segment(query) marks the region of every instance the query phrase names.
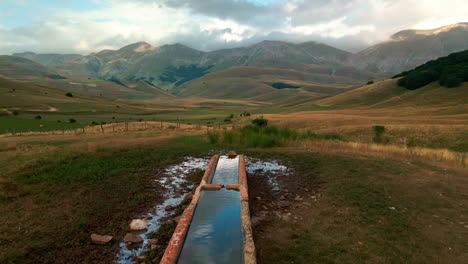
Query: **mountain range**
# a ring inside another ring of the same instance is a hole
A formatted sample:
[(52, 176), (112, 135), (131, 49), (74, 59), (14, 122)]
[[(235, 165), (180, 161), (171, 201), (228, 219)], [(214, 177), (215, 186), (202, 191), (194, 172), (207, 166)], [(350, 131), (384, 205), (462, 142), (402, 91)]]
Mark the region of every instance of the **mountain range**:
[[(301, 86), (308, 85), (357, 86), (372, 79), (383, 79), (415, 67), (426, 62), (451, 53), (468, 49), (468, 23), (459, 23), (431, 30), (404, 30), (393, 35), (388, 41), (375, 45), (355, 54), (316, 42), (307, 42), (298, 44), (276, 41), (264, 41), (248, 47), (219, 50), (210, 52), (199, 51), (180, 44), (167, 45), (156, 47), (144, 42), (140, 42), (126, 46), (118, 50), (103, 50), (89, 55), (69, 54), (39, 54), (27, 52), (0, 57), (0, 75), (20, 79), (31, 79), (43, 84), (46, 79), (48, 85), (62, 87), (65, 78), (75, 80), (97, 80), (110, 82), (129, 88), (127, 84), (134, 85), (143, 83), (153, 91), (170, 91), (179, 95), (198, 95), (211, 93), (203, 90), (204, 79), (213, 80), (217, 75), (245, 81), (245, 78), (253, 78), (252, 73), (272, 77), (271, 82), (279, 81), (288, 83), (299, 82)], [(255, 87), (262, 86), (264, 91), (273, 89), (267, 79), (255, 77)], [(198, 85), (199, 92), (191, 92), (192, 83)], [(263, 93), (260, 91), (247, 93), (255, 97)], [(216, 81), (216, 85), (223, 84)]]

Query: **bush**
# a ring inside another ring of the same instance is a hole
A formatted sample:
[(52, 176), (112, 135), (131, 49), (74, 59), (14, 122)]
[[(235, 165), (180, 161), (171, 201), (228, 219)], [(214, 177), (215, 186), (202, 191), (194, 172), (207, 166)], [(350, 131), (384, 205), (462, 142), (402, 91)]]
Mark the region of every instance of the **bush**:
[(20, 113), (16, 110), (15, 110), (12, 112), (14, 116), (18, 116), (19, 114)]
[(374, 84), (374, 82), (375, 81), (371, 80), (367, 82), (367, 85)]
[(209, 144), (218, 144), (219, 142), (219, 134), (215, 132), (208, 132), (207, 134), (209, 142), (211, 143)]
[(264, 118), (263, 117), (262, 115), (261, 117), (255, 118), (256, 119), (252, 120), (252, 124), (260, 127), (266, 127), (268, 124), (268, 120)]
[(384, 126), (377, 125), (373, 127), (375, 135), (373, 139), (374, 142), (377, 143), (388, 143), (389, 141), (389, 139), (384, 137), (383, 136), (386, 130)]
[(70, 118), (69, 121), (69, 123), (76, 123), (77, 122), (74, 118)]
[(73, 97), (73, 94), (69, 92), (65, 94), (67, 95), (65, 96), (69, 97)]
[(34, 118), (37, 120), (41, 120), (42, 118), (42, 116), (38, 115)]

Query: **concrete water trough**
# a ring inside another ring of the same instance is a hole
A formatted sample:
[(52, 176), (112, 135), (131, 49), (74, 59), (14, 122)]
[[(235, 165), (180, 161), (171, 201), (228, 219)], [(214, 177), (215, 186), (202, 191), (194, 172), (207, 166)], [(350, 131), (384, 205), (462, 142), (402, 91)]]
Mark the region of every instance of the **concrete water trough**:
[(255, 249), (251, 229), (248, 196), (248, 190), (244, 155), (235, 155), (220, 156), (216, 155), (212, 157), (199, 186), (196, 190), (191, 203), (184, 211), (160, 263), (167, 264), (184, 264), (188, 263), (193, 264), (201, 263), (206, 264), (214, 263), (219, 264), (239, 264), (243, 263), (256, 264)]

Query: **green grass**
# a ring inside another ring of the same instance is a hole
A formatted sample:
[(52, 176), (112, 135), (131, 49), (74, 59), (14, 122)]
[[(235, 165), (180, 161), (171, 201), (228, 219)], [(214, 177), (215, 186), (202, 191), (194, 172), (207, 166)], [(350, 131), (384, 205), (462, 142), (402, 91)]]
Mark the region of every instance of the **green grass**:
[[(186, 136), (153, 145), (135, 148), (117, 149), (107, 149), (94, 153), (75, 151), (65, 147), (52, 154), (39, 153), (34, 160), (29, 156), (20, 156), (16, 158), (17, 162), (2, 163), (2, 168), (6, 170), (21, 164), (22, 169), (10, 172), (3, 171), (0, 188), (0, 222), (5, 223), (0, 226), (0, 263), (46, 263), (52, 261), (59, 263), (76, 263), (78, 258), (80, 263), (109, 263), (114, 257), (116, 243), (122, 238), (128, 228), (128, 220), (152, 206), (152, 202), (163, 194), (151, 184), (158, 175), (158, 170), (180, 161), (185, 156), (205, 156), (213, 147), (208, 145), (202, 137)], [(88, 242), (90, 233), (111, 234), (116, 236), (114, 242), (107, 246), (95, 247)], [(11, 228), (12, 221), (20, 225), (22, 229)]]
[[(457, 209), (454, 203), (463, 203), (466, 199), (461, 190), (455, 191), (450, 182), (442, 182), (437, 179), (441, 170), (419, 166), (389, 159), (328, 155), (320, 153), (282, 153), (261, 151), (246, 154), (260, 158), (281, 160), (295, 170), (294, 178), (285, 179), (294, 183), (287, 185), (290, 192), (300, 192), (303, 187), (319, 186), (319, 200), (310, 207), (301, 207), (301, 203), (294, 203), (302, 209), (292, 210), (293, 215), (305, 219), (295, 223), (281, 219), (262, 227), (262, 234), (272, 233), (256, 243), (261, 249), (260, 262), (265, 263), (311, 263), (463, 263), (463, 237), (458, 235), (453, 226), (447, 226), (446, 222), (437, 220), (434, 215), (452, 221), (466, 213), (466, 209)], [(450, 245), (453, 254), (446, 255), (442, 253)], [(431, 177), (426, 177), (428, 168), (434, 173)], [(419, 182), (421, 178), (426, 178), (425, 183)], [(428, 223), (431, 227), (427, 233)], [(302, 193), (306, 199), (308, 194)], [(443, 193), (444, 199), (439, 194)]]
[(292, 141), (297, 141), (306, 139), (337, 140), (344, 141), (343, 137), (337, 134), (329, 133), (318, 134), (310, 131), (303, 133), (287, 128), (280, 128), (273, 126), (260, 127), (253, 125), (248, 125), (240, 128), (228, 131), (210, 131), (207, 133), (208, 141), (212, 144), (220, 144), (226, 147), (235, 147), (233, 146), (251, 148), (266, 148), (287, 146)]
[(78, 124), (72, 124), (65, 120), (62, 120), (62, 122), (53, 121), (21, 118), (11, 117), (0, 117), (0, 134), (9, 133), (15, 133), (26, 132), (35, 131), (33, 132), (40, 131), (67, 130), (76, 129), (82, 126)]

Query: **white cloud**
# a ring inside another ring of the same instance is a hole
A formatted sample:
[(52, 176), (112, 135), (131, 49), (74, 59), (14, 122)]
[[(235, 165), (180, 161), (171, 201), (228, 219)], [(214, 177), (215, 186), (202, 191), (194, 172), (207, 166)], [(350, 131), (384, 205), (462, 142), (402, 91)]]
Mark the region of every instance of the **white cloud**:
[(265, 39), (297, 42), (313, 40), (333, 45), (339, 48), (355, 51), (384, 40), (397, 31), (410, 28), (432, 28), (452, 23), (468, 21), (468, 7), (463, 0), (447, 0), (443, 1), (429, 0), (299, 0), (281, 1), (266, 5), (257, 5), (251, 2), (234, 0), (96, 0), (94, 1), (106, 1), (102, 8), (89, 11), (79, 11), (68, 9), (48, 9), (47, 13), (42, 14), (42, 20), (24, 27), (8, 28), (0, 26), (0, 54), (26, 51), (68, 53), (89, 53), (105, 49), (116, 49), (128, 44), (140, 41), (146, 41), (154, 45), (170, 44), (180, 42), (197, 49), (208, 50), (246, 45)]

